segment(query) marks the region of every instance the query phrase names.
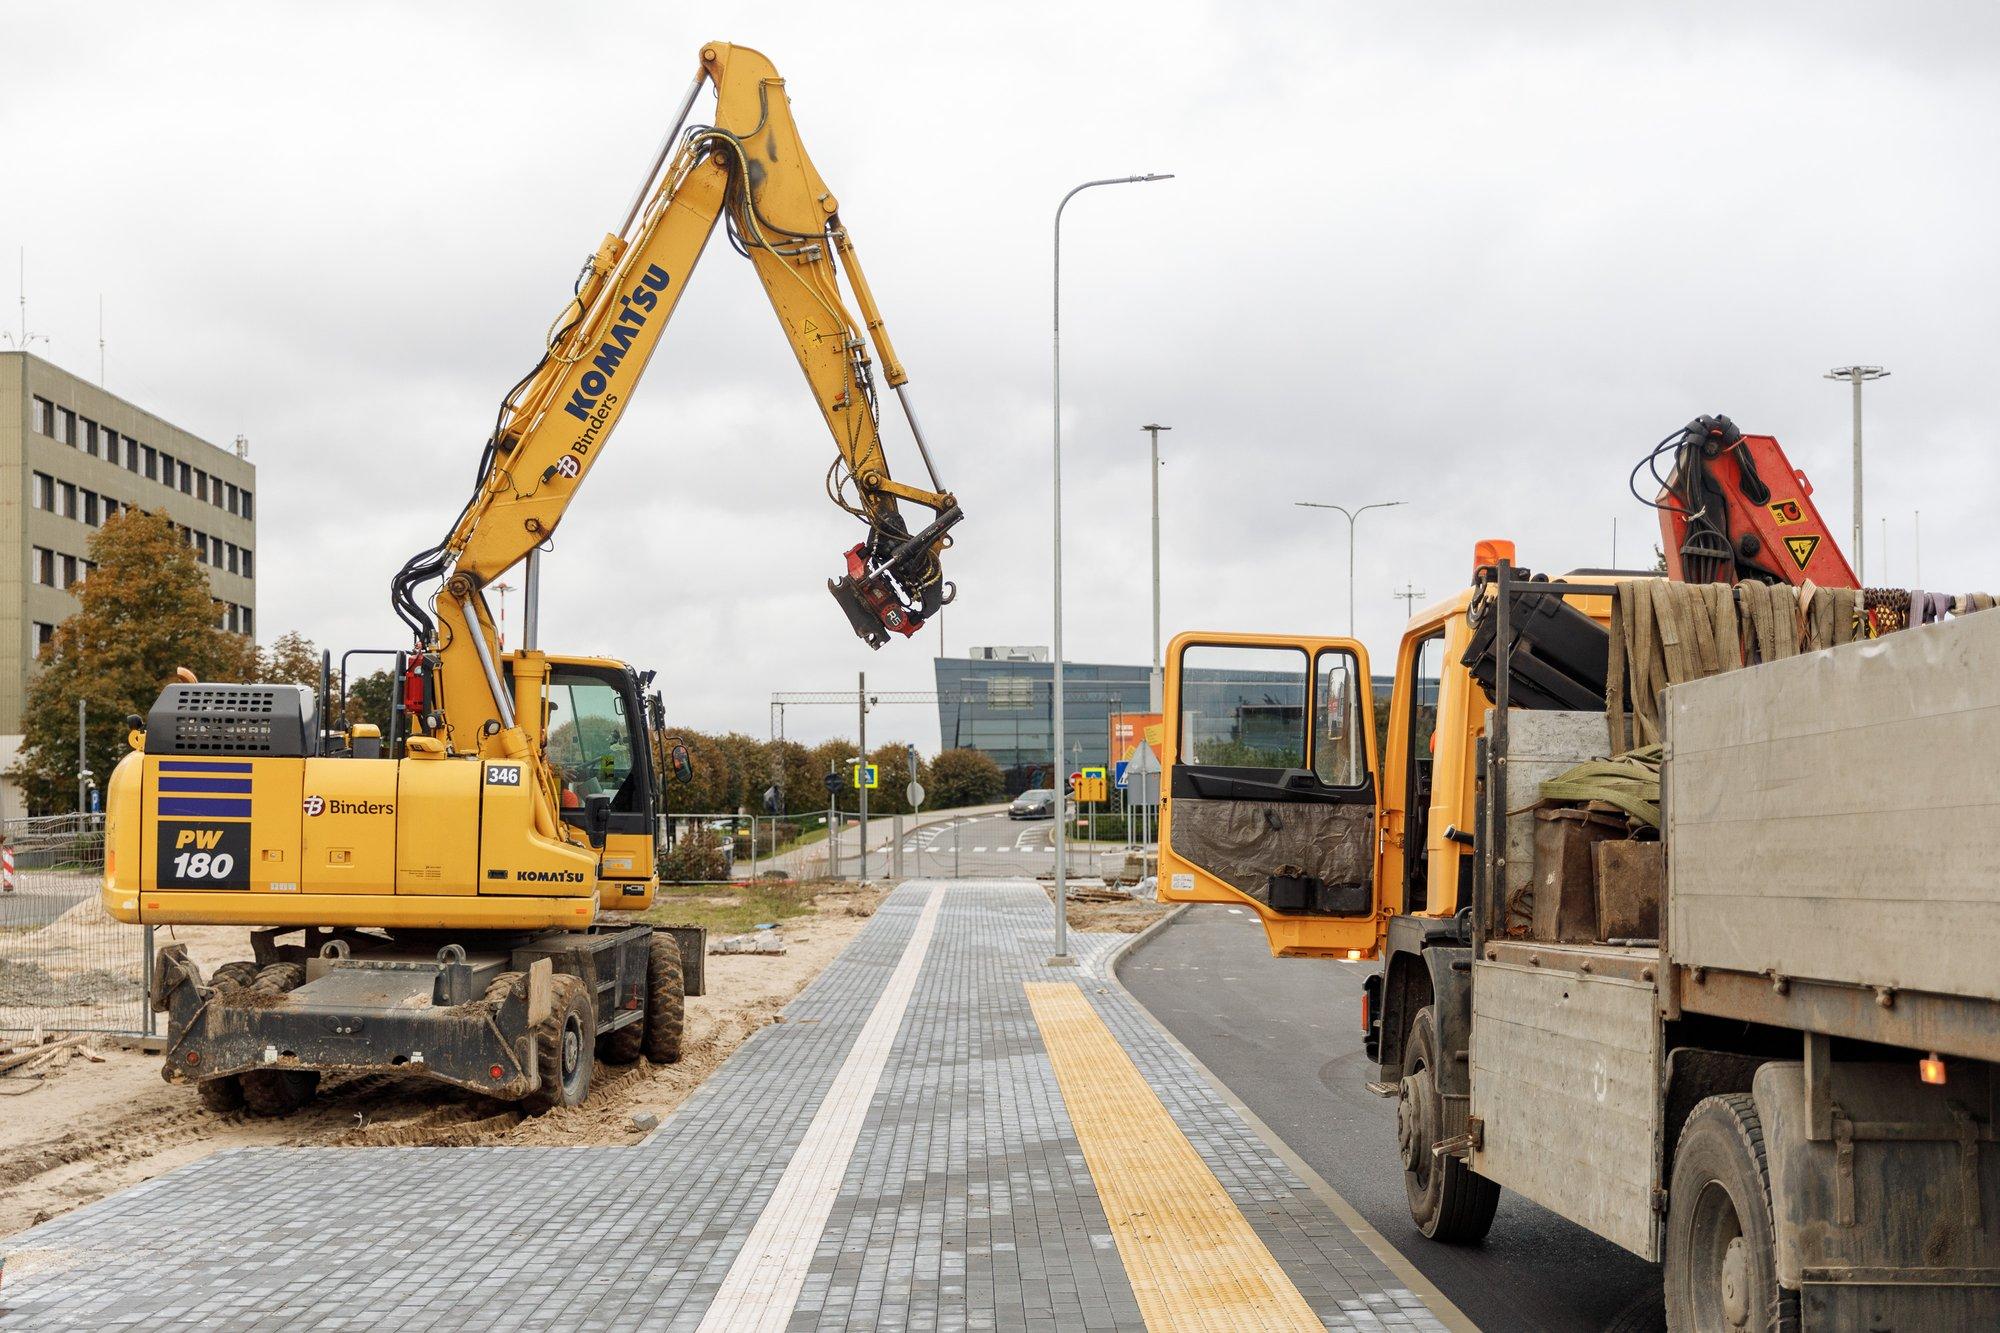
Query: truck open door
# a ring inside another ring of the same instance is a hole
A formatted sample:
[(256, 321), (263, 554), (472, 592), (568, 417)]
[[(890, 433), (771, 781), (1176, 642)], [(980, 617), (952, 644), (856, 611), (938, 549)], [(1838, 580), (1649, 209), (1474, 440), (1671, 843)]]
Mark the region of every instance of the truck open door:
[(1229, 903), (1257, 911), (1275, 955), (1368, 958), (1377, 951), (1384, 903), (1376, 869), (1379, 816), (1376, 733), (1367, 652), (1352, 639), (1188, 632), (1170, 644), (1165, 685), (1164, 771), (1158, 885), (1162, 901)]

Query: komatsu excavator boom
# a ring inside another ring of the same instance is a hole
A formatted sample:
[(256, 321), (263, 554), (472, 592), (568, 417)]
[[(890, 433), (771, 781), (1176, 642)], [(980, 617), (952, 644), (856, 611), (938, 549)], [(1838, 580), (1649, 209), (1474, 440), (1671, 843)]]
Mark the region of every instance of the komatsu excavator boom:
[[(413, 1070), (497, 1096), (568, 1105), (587, 1093), (592, 1042), (606, 1059), (675, 1058), (681, 1028), (682, 944), (643, 925), (598, 923), (600, 907), (642, 911), (653, 902), (670, 750), (652, 677), (615, 660), (546, 654), (534, 640), (504, 652), (485, 590), (525, 559), (531, 628), (544, 549), (607, 445), (718, 221), (754, 266), (837, 446), (827, 493), (866, 527), (830, 588), (857, 633), (872, 646), (912, 634), (952, 598), (939, 562), (961, 510), (941, 484), (907, 398), (907, 384), (833, 196), (801, 146), (782, 79), (758, 51), (716, 42), (703, 48), (694, 83), (622, 222), (590, 255), (533, 368), (506, 396), (481, 454), (473, 492), (441, 541), (412, 557), (392, 580), (393, 603), (416, 641), (394, 655), (398, 680), (387, 730), (350, 722), (328, 686), (175, 683), (141, 720), (108, 786), (104, 907), (123, 922), (251, 925), (255, 956), (205, 977), (177, 945), (161, 951), (152, 1002), (171, 1013), (168, 1073), (197, 1081), (210, 1106), (284, 1111), (308, 1096), (320, 1070)], [(930, 487), (892, 479), (878, 419), (877, 365), (909, 416)], [(712, 121), (688, 123), (704, 84), (716, 92)]]

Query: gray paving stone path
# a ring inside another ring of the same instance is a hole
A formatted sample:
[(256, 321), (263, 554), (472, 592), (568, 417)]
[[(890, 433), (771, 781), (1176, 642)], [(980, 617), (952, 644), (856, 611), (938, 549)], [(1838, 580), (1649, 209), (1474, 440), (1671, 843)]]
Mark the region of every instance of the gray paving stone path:
[(891, 978), (930, 895), (941, 892), (934, 932), (787, 1324), (788, 1333), (838, 1329), (1139, 1329), (1145, 1326), (1023, 990), (1023, 981), (1075, 980), (1236, 1204), (1329, 1329), (1442, 1328), (1433, 1315), (1244, 1121), (1156, 1024), (1103, 971), (1121, 936), (1071, 934), (1078, 968), (1048, 969), (1050, 906), (1042, 888), (1028, 881), (915, 881), (895, 891), (849, 948), (785, 1010), (784, 1020), (757, 1033), (651, 1136), (635, 1146), (591, 1148), (248, 1149), (220, 1153), (4, 1241), (0, 1330), (87, 1328), (498, 1330), (694, 1330), (702, 1321)]

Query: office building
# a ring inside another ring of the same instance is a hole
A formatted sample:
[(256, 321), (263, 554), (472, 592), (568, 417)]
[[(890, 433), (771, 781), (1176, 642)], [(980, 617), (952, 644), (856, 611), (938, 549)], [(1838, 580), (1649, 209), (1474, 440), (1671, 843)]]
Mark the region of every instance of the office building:
[[(256, 631), (256, 470), (239, 451), (218, 447), (31, 353), (0, 351), (0, 772), (12, 764), (21, 742), (22, 708), (39, 653), (79, 604), (70, 589), (89, 573), (88, 543), (95, 530), (123, 510), (137, 508), (162, 513), (179, 527), (196, 556), (208, 567), (218, 626), (253, 638)], [(12, 785), (0, 783), (0, 819), (25, 814)]]

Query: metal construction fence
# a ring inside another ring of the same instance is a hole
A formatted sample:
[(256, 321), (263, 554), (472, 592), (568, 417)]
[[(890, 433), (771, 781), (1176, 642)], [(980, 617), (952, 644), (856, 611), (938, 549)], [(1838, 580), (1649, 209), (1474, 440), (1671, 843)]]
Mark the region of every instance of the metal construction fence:
[(139, 1033), (149, 1030), (151, 1015), (146, 1000), (151, 930), (114, 921), (100, 903), (104, 848), (102, 816), (66, 815), (0, 822), (0, 1030)]

